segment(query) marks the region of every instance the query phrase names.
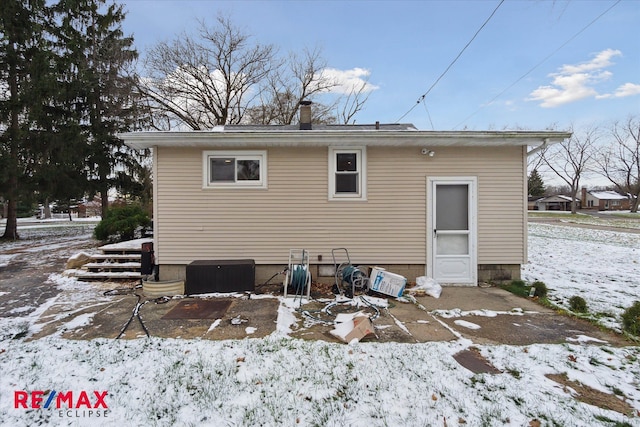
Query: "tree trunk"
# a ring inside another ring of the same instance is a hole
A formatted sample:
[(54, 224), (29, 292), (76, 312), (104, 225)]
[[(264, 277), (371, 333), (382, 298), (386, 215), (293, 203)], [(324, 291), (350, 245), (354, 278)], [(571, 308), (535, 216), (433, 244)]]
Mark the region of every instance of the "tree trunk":
[[(11, 104), (10, 116), (11, 120), (9, 129), (7, 130), (9, 141), (8, 147), (9, 155), (8, 186), (8, 191), (7, 195), (8, 203), (7, 221), (3, 238), (8, 239), (15, 240), (19, 238), (17, 231), (17, 211), (18, 189), (18, 146), (17, 139), (19, 136), (20, 127), (19, 118), (20, 110), (17, 102), (19, 93), (18, 70), (16, 63), (10, 60), (9, 67), (9, 89)], [(14, 42), (10, 37), (8, 47), (8, 54), (11, 58), (15, 53), (13, 48)]]
[(5, 231), (3, 238), (7, 239), (16, 240), (20, 237), (17, 232), (17, 201), (13, 200), (8, 200), (8, 215), (6, 224)]
[(17, 240), (19, 237), (17, 230), (17, 179), (14, 175), (9, 178), (9, 188), (10, 186), (9, 194), (6, 225), (5, 230), (3, 237), (5, 239)]
[(104, 219), (106, 215), (108, 208), (109, 201), (108, 198), (108, 189), (106, 189), (107, 185), (103, 184), (105, 188), (102, 189), (101, 194), (101, 215), (102, 219)]
[(51, 211), (50, 206), (49, 199), (47, 198), (44, 203), (44, 209), (43, 213), (44, 215), (44, 219), (50, 219), (51, 217)]

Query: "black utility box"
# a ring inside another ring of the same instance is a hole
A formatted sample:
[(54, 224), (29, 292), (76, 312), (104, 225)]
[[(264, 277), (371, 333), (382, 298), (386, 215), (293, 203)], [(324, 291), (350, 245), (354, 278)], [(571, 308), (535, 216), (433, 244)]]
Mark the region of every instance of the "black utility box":
[(222, 293), (230, 292), (251, 291), (255, 290), (255, 261), (251, 259), (243, 260), (200, 260), (194, 261), (187, 265), (186, 270), (186, 275), (185, 294), (198, 294), (219, 292)]
[(155, 263), (153, 246), (153, 242), (146, 242), (141, 244), (141, 275), (151, 275), (153, 272)]

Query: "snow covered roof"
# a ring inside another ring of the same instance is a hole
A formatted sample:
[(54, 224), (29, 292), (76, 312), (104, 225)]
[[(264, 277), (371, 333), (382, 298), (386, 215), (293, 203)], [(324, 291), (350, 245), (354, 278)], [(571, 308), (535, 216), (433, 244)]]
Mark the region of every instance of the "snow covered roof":
[(260, 147), (376, 146), (435, 147), (457, 146), (462, 147), (537, 146), (559, 142), (571, 136), (571, 132), (549, 131), (420, 131), (410, 124), (375, 124), (373, 125), (314, 125), (313, 130), (300, 130), (295, 126), (274, 126), (246, 125), (219, 126), (209, 131), (152, 131), (123, 133), (118, 136), (124, 140), (125, 144), (135, 149), (143, 149), (155, 147), (223, 147), (227, 148)]
[[(537, 202), (545, 203), (546, 202), (571, 202), (572, 198), (570, 196), (560, 195), (552, 195), (554, 196), (550, 196), (537, 200)], [(578, 201), (577, 197), (574, 201)]]
[(629, 198), (620, 194), (614, 191), (590, 191), (589, 194), (594, 197), (601, 200), (625, 200)]

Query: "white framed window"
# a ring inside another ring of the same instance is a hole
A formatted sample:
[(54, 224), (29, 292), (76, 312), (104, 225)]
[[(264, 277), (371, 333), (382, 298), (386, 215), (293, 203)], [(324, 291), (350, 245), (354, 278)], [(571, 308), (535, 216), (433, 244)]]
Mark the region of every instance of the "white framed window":
[(366, 147), (342, 148), (337, 148), (329, 147), (329, 200), (366, 200)]
[(203, 151), (203, 188), (267, 188), (267, 151)]

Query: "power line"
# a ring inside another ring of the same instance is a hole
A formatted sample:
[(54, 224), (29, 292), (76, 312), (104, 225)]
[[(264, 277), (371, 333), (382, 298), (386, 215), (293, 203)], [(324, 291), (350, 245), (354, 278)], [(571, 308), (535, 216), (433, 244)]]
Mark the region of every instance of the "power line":
[(423, 104), (425, 110), (431, 126), (431, 130), (435, 130), (432, 119), (426, 104), (425, 102), (421, 103)]
[(463, 48), (453, 60), (425, 93), (419, 97), (415, 105), (410, 108), (406, 113), (397, 120), (398, 123), (405, 117), (419, 104), (423, 101), (430, 92), (445, 75), (457, 61), (465, 51), (491, 19), (505, 0), (501, 0), (494, 10)]
[(455, 126), (453, 129), (457, 128), (479, 112), (481, 110), (492, 103), (540, 66), (559, 51), (576, 38), (583, 32), (623, 0), (619, 0), (599, 15), (552, 52), (545, 57), (510, 85), (499, 93), (489, 101), (475, 111)]

